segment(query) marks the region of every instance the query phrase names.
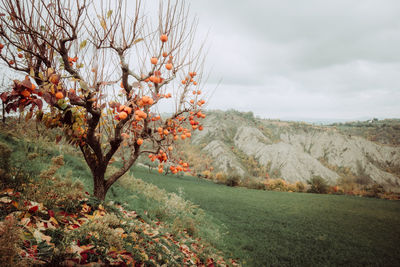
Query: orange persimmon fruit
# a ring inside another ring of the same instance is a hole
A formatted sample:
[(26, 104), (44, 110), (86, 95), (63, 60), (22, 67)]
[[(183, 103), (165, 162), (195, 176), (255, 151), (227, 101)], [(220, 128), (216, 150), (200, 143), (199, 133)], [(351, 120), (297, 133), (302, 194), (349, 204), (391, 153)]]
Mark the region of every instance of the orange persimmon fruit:
[(173, 67), (174, 66), (170, 63), (167, 63), (165, 66), (167, 70), (171, 70)]
[(122, 120), (126, 119), (128, 115), (125, 111), (123, 111), (119, 113), (119, 118)]
[(64, 98), (64, 96), (62, 92), (57, 92), (55, 95), (56, 99), (60, 99)]
[(26, 98), (30, 96), (32, 94), (27, 90), (23, 90), (21, 93), (21, 95), (25, 97)]
[(160, 40), (163, 42), (167, 42), (168, 40), (168, 36), (165, 34), (164, 34), (160, 36)]
[(152, 57), (151, 59), (151, 63), (155, 65), (157, 64), (158, 60), (156, 57)]

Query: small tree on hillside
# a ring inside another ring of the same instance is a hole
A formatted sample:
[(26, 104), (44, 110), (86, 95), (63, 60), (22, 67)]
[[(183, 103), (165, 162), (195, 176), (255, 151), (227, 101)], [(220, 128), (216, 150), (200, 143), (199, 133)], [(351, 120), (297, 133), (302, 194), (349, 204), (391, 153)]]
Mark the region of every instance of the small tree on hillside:
[[(152, 18), (152, 13), (144, 10), (142, 1), (111, 0), (107, 1), (71, 0), (62, 1), (50, 0), (0, 0), (0, 58), (9, 69), (27, 75), (23, 81), (14, 80), (11, 91), (2, 94), (1, 98), (6, 104), (6, 112), (27, 110), (26, 119), (34, 117), (49, 128), (60, 128), (67, 142), (80, 148), (93, 176), (95, 197), (103, 200), (109, 188), (131, 168), (140, 155), (147, 154), (152, 161), (159, 161), (158, 171), (163, 173), (163, 164), (168, 161), (175, 161), (173, 172), (188, 171), (188, 164), (170, 157), (170, 152), (175, 140), (190, 138), (191, 132), (198, 128), (200, 119), (205, 117), (201, 108), (205, 101), (201, 99), (199, 86), (202, 76), (203, 55), (201, 47), (196, 50), (194, 46), (196, 23), (188, 21), (188, 9), (184, 1), (176, 0), (160, 1), (158, 13)], [(104, 177), (107, 168), (118, 151), (124, 165), (108, 177)], [(173, 112), (168, 118), (162, 118), (159, 113), (159, 105), (172, 100)]]
[(318, 176), (314, 175), (311, 179), (307, 180), (307, 184), (311, 185), (310, 186), (310, 188), (308, 190), (309, 193), (312, 193), (325, 194), (328, 192), (329, 186), (326, 180), (320, 176)]

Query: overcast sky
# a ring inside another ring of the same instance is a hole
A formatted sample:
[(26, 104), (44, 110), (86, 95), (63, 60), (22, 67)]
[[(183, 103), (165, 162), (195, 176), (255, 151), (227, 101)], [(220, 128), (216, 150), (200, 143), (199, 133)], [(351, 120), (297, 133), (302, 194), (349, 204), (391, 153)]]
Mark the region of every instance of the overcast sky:
[(352, 119), (373, 117), (384, 118), (400, 117), (400, 0), (301, 0), (190, 0), (192, 13), (199, 17), (199, 35), (209, 31), (208, 43), (210, 48), (207, 63), (211, 75), (206, 86), (210, 91), (216, 87), (208, 108), (225, 110), (231, 108), (243, 111), (251, 111), (264, 118), (300, 119), (305, 118)]

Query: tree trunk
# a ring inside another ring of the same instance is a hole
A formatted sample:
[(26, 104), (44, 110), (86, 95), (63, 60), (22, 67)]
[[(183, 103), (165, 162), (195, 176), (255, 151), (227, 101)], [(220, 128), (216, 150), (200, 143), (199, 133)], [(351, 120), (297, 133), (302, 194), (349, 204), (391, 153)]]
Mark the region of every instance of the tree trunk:
[(5, 114), (5, 105), (3, 101), (2, 103), (2, 121), (4, 125), (6, 121)]
[(106, 183), (104, 179), (104, 172), (102, 173), (100, 172), (93, 175), (94, 187), (94, 196), (98, 199), (104, 202), (108, 188), (106, 187)]

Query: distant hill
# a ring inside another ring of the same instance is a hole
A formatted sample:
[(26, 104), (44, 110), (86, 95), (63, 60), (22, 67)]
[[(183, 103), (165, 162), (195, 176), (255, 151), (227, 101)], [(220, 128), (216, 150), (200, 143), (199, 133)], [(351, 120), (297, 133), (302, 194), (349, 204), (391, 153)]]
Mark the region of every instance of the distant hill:
[(328, 125), (318, 125), (301, 122), (293, 122), (255, 118), (252, 112), (245, 113), (231, 110), (229, 111), (211, 111), (207, 113), (207, 117), (204, 122), (204, 130), (193, 135), (192, 142), (195, 146), (189, 153), (192, 160), (198, 158), (197, 163), (207, 160), (207, 169), (211, 164), (215, 172), (236, 173), (242, 176), (282, 178), (290, 182), (300, 181), (304, 182), (314, 176), (321, 176), (333, 184), (337, 183), (340, 179), (351, 179), (360, 184), (380, 184), (387, 190), (400, 191), (400, 119), (376, 120), (357, 122), (335, 123)]

